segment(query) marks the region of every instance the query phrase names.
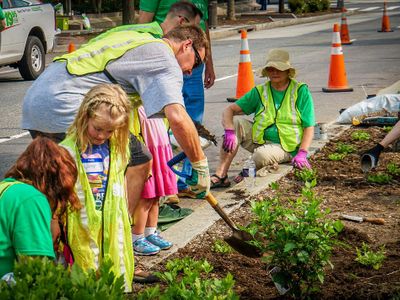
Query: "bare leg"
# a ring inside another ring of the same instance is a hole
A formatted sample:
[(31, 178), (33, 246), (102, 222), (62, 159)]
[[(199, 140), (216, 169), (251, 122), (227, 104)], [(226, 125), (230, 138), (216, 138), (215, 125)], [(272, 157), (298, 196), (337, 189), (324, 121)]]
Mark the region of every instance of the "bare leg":
[(157, 227), (159, 211), (159, 199), (157, 198), (153, 198), (155, 199), (149, 200), (147, 201), (152, 202), (152, 205), (148, 214), (147, 223), (146, 222), (146, 227)]
[(236, 149), (235, 148), (233, 152), (225, 152), (221, 147), (220, 152), (220, 161), (215, 173), (215, 174), (221, 178), (225, 177), (233, 160), (237, 153), (239, 148), (239, 146), (237, 146)]
[(125, 175), (127, 183), (128, 203), (128, 211), (130, 216), (133, 216), (135, 209), (135, 207), (138, 203), (141, 197), (141, 195), (145, 182), (147, 179), (151, 169), (151, 161), (142, 164), (128, 167)]
[(143, 234), (146, 226), (147, 221), (149, 217), (149, 213), (152, 207), (153, 201), (149, 199), (140, 199), (137, 204), (135, 208), (134, 215), (134, 225), (132, 228), (132, 234), (138, 235)]

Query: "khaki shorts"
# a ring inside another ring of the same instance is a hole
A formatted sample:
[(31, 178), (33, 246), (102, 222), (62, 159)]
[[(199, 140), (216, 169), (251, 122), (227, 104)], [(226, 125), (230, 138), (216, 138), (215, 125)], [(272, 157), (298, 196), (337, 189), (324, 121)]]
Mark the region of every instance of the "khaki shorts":
[(243, 118), (235, 118), (234, 121), (235, 130), (238, 141), (238, 144), (248, 151), (254, 154), (252, 157), (256, 165), (257, 170), (269, 165), (272, 165), (276, 163), (285, 163), (291, 161), (292, 157), (289, 153), (282, 149), (281, 145), (267, 141), (265, 144), (261, 145), (253, 143), (252, 136), (252, 128), (253, 122)]

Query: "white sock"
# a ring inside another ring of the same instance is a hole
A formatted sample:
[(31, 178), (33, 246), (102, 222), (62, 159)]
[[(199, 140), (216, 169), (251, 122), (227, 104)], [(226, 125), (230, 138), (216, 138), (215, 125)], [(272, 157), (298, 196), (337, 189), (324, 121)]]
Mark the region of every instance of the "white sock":
[(156, 227), (145, 227), (144, 235), (147, 237), (148, 236), (155, 233), (156, 229)]
[(144, 234), (132, 234), (132, 241), (134, 242), (138, 240), (139, 239), (144, 237)]

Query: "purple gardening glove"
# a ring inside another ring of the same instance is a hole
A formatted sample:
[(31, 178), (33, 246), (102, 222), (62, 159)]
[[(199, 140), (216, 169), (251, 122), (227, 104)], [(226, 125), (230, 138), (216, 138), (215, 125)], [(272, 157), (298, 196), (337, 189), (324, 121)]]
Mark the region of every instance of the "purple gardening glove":
[(235, 149), (237, 145), (237, 140), (236, 136), (235, 131), (234, 129), (225, 129), (225, 133), (223, 139), (223, 148), (225, 152), (233, 152)]
[(311, 169), (311, 165), (309, 163), (307, 159), (307, 156), (308, 152), (302, 149), (300, 149), (296, 155), (293, 158), (291, 162), (296, 168), (301, 169), (306, 168)]

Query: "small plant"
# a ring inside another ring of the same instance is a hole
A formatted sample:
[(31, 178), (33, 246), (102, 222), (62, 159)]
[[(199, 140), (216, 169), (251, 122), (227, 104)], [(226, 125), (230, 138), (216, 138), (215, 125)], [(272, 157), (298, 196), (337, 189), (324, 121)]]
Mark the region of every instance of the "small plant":
[(290, 295), (297, 298), (302, 298), (318, 290), (319, 284), (324, 282), (324, 270), (327, 265), (333, 267), (329, 259), (334, 245), (339, 243), (336, 238), (337, 234), (343, 229), (343, 225), (339, 220), (335, 221), (329, 219), (325, 216), (331, 211), (322, 211), (319, 206), (323, 200), (317, 198), (312, 190), (316, 183), (306, 183), (302, 191), (302, 196), (295, 200), (282, 200), (277, 196), (271, 199), (253, 202), (252, 207), (255, 217), (246, 229), (254, 238), (252, 244), (258, 247), (264, 255), (262, 260), (272, 267), (276, 267), (279, 271), (272, 275), (274, 281), (284, 287), (288, 287)]
[(177, 299), (204, 299), (227, 300), (237, 300), (239, 298), (233, 289), (235, 281), (229, 272), (226, 277), (222, 279), (214, 278), (210, 279), (206, 278), (212, 272), (213, 268), (206, 260), (197, 261), (187, 257), (183, 259), (177, 259), (170, 261), (166, 264), (166, 271), (162, 273), (156, 273), (157, 276), (168, 285), (165, 290), (161, 291), (159, 285), (148, 288), (138, 294), (137, 300), (158, 299), (162, 300)]
[(336, 153), (332, 153), (328, 155), (328, 158), (333, 161), (339, 161), (343, 159), (346, 155), (346, 153), (338, 153), (334, 152)]
[(400, 174), (400, 168), (397, 164), (393, 163), (388, 163), (387, 168), (387, 172), (388, 170), (389, 174), (396, 176), (399, 176)]
[(117, 278), (111, 270), (112, 266), (112, 262), (104, 262), (98, 271), (92, 270), (85, 272), (79, 268), (77, 264), (73, 265), (71, 270), (67, 270), (63, 266), (54, 264), (53, 261), (46, 258), (19, 257), (14, 269), (15, 284), (8, 286), (4, 281), (0, 281), (0, 299), (23, 299), (26, 297), (33, 299), (124, 299), (124, 280), (123, 275)]
[(384, 132), (390, 132), (392, 130), (393, 126), (384, 126), (383, 129)]
[(288, 5), (291, 12), (296, 14), (300, 14), (304, 12), (305, 10), (305, 1), (303, 0), (289, 0)]
[(370, 248), (367, 244), (363, 242), (362, 245), (361, 249), (357, 248), (356, 247), (357, 255), (357, 256), (355, 260), (356, 261), (363, 265), (373, 267), (373, 269), (378, 270), (382, 265), (383, 261), (385, 258), (385, 249), (384, 245), (381, 246), (379, 250), (375, 252), (370, 249)]
[(232, 249), (225, 241), (218, 239), (214, 242), (213, 248), (212, 246), (212, 251), (213, 251), (217, 253), (227, 254), (232, 253)]
[(366, 141), (370, 139), (370, 134), (366, 132), (358, 130), (359, 131), (354, 131), (351, 136), (352, 139), (358, 141)]
[(304, 168), (300, 170), (295, 170), (295, 177), (304, 182), (312, 182), (312, 181), (317, 179), (317, 171), (313, 169)]
[(385, 184), (389, 183), (392, 179), (392, 176), (388, 174), (382, 173), (378, 173), (376, 174), (372, 174), (368, 175), (367, 180), (368, 182), (380, 184)]
[(342, 143), (338, 143), (336, 148), (336, 152), (339, 153), (347, 154), (355, 152), (355, 147), (352, 145), (350, 145)]

